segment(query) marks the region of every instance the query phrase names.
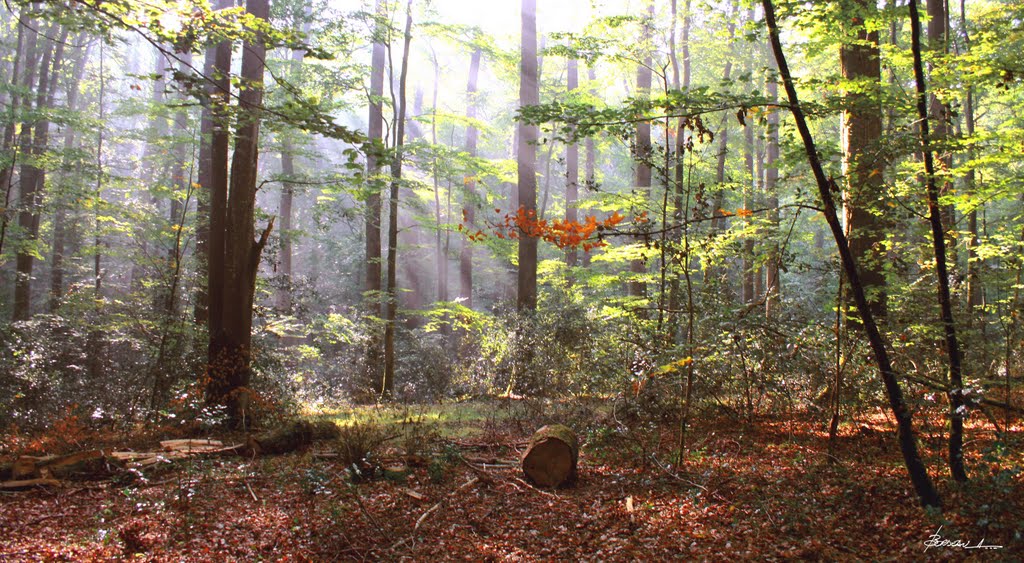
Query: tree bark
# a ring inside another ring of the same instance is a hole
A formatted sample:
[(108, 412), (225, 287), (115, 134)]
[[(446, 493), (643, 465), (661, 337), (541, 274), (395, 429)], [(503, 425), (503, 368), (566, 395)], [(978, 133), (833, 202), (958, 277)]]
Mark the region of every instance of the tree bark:
[(762, 0), (770, 41), (798, 131), (804, 143), (805, 151), (817, 185), (824, 208), (824, 215), (835, 240), (842, 264), (850, 284), (853, 295), (893, 412), (897, 422), (898, 437), (904, 461), (911, 481), (923, 506), (941, 508), (941, 500), (920, 456), (913, 427), (912, 415), (904, 400), (898, 376), (891, 364), (886, 341), (877, 327), (864, 291), (856, 265), (838, 215), (831, 191), (837, 187), (826, 175), (818, 156), (817, 149), (802, 110), (793, 80), (783, 51), (772, 0)]
[[(539, 95), (537, 49), (536, 0), (521, 0), (521, 47), (519, 105), (523, 107), (539, 104)], [(519, 123), (517, 127), (518, 133), (517, 171), (518, 177), (518, 209), (523, 211), (529, 219), (535, 219), (537, 203), (537, 183), (535, 167), (536, 155), (536, 142), (539, 136), (538, 126)], [(518, 242), (517, 310), (535, 310), (537, 303), (537, 277), (538, 239), (521, 232)]]
[(885, 191), (884, 182), (885, 158), (881, 153), (882, 111), (879, 93), (881, 78), (879, 35), (877, 30), (869, 30), (865, 24), (876, 12), (875, 4), (866, 0), (851, 0), (850, 8), (857, 14), (850, 20), (844, 23), (847, 28), (847, 40), (840, 46), (840, 67), (844, 79), (849, 85), (844, 96), (846, 106), (844, 110), (842, 124), (843, 164), (845, 181), (844, 216), (852, 254), (860, 267), (861, 278), (874, 316), (883, 320), (887, 313), (886, 298), (886, 283), (883, 266), (885, 261), (884, 244), (886, 226), (879, 203)]

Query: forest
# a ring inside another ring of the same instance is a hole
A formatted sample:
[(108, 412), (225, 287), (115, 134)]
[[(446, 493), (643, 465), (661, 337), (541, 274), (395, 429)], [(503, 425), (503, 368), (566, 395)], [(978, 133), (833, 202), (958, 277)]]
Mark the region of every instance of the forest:
[(7, 0), (0, 35), (0, 560), (304, 561), (561, 560), (1021, 560), (1024, 551), (1024, 5), (1011, 0), (259, 0)]

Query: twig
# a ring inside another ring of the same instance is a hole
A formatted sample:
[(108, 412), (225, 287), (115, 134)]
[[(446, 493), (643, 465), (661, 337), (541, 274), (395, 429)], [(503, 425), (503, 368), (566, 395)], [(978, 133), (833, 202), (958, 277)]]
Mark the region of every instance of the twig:
[(342, 477), (341, 481), (345, 484), (356, 500), (357, 504), (361, 511), (380, 536), (384, 539), (388, 537), (379, 523), (368, 510), (365, 506), (357, 490), (353, 485), (343, 478)]
[(259, 502), (259, 500), (247, 481), (243, 479), (243, 482), (249, 493), (255, 502)]
[(474, 477), (453, 491), (447, 496), (440, 500), (436, 503), (422, 515), (419, 518), (414, 526), (413, 535), (415, 535), (427, 517), (441, 507), (444, 503), (458, 492), (475, 484), (480, 481), (480, 477)]
[(538, 488), (527, 482), (521, 479), (522, 478), (515, 477), (514, 480), (537, 492), (544, 495), (556, 498), (559, 498), (558, 495), (552, 493)]

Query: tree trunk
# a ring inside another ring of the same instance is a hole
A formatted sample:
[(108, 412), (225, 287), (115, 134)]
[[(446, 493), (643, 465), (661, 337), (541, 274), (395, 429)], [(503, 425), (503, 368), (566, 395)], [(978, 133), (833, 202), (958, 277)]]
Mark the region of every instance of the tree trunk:
[[(595, 143), (593, 137), (588, 136), (585, 142), (585, 184), (589, 190), (596, 190), (596, 152)], [(590, 93), (596, 93), (592, 86), (596, 79), (596, 72), (593, 66), (588, 66), (588, 79), (591, 84)], [(591, 252), (585, 252), (583, 258), (583, 267), (589, 267), (591, 259)]]
[[(521, 51), (519, 101), (521, 107), (539, 105), (539, 76), (537, 55), (536, 0), (521, 0)], [(539, 136), (538, 126), (524, 124), (520, 122), (517, 127), (518, 133), (517, 169), (518, 177), (518, 209), (522, 210), (528, 219), (535, 219), (537, 203), (537, 184), (535, 168), (536, 154), (536, 142)], [(518, 248), (517, 310), (535, 310), (537, 303), (537, 279), (538, 239), (520, 232)]]
[[(779, 236), (779, 204), (777, 184), (779, 175), (778, 164), (780, 154), (779, 139), (779, 113), (776, 109), (768, 114), (766, 134), (767, 138), (764, 192), (767, 198), (767, 203), (770, 234), (766, 238), (768, 249), (765, 271), (765, 316), (770, 321), (777, 316), (781, 302), (781, 287), (780, 268), (782, 258), (778, 240)], [(770, 72), (766, 87), (769, 99), (775, 103), (778, 98), (778, 84), (775, 75), (776, 70), (773, 58), (769, 55)]]
[[(254, 241), (254, 219), (259, 137), (266, 49), (263, 36), (258, 35), (244, 44), (241, 73), (242, 88), (239, 95), (239, 115), (230, 173), (230, 187), (225, 228), (224, 285), (222, 299), (224, 304), (222, 330), (219, 337), (211, 337), (211, 348), (219, 352), (210, 382), (212, 394), (218, 402), (227, 406), (231, 426), (244, 427), (252, 423), (248, 412), (251, 351), (251, 335), (256, 275), (261, 253), (273, 224), (273, 219), (258, 241)], [(257, 19), (267, 20), (269, 16), (269, 0), (247, 0), (246, 11)]]
[[(211, 369), (216, 365), (220, 354), (219, 345), (223, 324), (223, 301), (221, 297), (224, 293), (225, 229), (227, 211), (229, 136), (228, 107), (231, 93), (230, 76), (232, 46), (230, 41), (223, 41), (206, 50), (203, 73), (209, 80), (205, 87), (208, 98), (201, 115), (198, 182), (203, 190), (198, 211), (200, 227), (197, 231), (197, 253), (201, 258), (200, 271), (206, 273), (206, 282), (197, 299), (196, 317), (198, 322), (208, 322), (210, 345), (208, 352), (208, 364)], [(216, 9), (223, 10), (232, 7), (232, 0), (217, 0)], [(216, 402), (220, 399), (210, 393), (216, 389), (210, 386), (207, 395), (207, 402)]]
[[(652, 171), (651, 124), (646, 121), (641, 121), (636, 124), (633, 158), (635, 165), (634, 196), (639, 191), (639, 198), (645, 205), (650, 197)], [(644, 24), (642, 35), (642, 45), (648, 50), (637, 70), (636, 97), (649, 97), (652, 83), (652, 55), (649, 49), (652, 35), (652, 30), (648, 24)], [(631, 279), (628, 284), (628, 295), (635, 297), (644, 297), (646, 293), (646, 284), (642, 279), (647, 270), (646, 259), (631, 259), (630, 266)], [(647, 16), (653, 20), (654, 14), (654, 2), (647, 2)], [(637, 237), (634, 242), (638, 245), (645, 242), (644, 237)], [(640, 215), (634, 202), (633, 217)]]
[(882, 320), (886, 315), (886, 282), (883, 268), (885, 261), (883, 246), (886, 229), (879, 202), (885, 190), (884, 183), (885, 159), (881, 153), (882, 113), (879, 91), (881, 76), (878, 30), (868, 31), (864, 23), (876, 13), (875, 3), (864, 0), (853, 0), (854, 17), (846, 23), (848, 36), (840, 49), (840, 65), (843, 77), (848, 82), (842, 124), (843, 162), (845, 181), (844, 216), (852, 254), (860, 268), (861, 278), (874, 316)]
[[(469, 77), (467, 88), (467, 118), (471, 121), (467, 127), (465, 149), (471, 160), (477, 158), (478, 131), (473, 122), (477, 115), (477, 85), (482, 52), (481, 48), (477, 47), (471, 55)], [(468, 308), (473, 309), (473, 241), (463, 236), (460, 254), (460, 284), (459, 297), (464, 300), (463, 304)], [(475, 224), (476, 200), (476, 176), (474, 172), (466, 178), (464, 183), (463, 204), (463, 222), (466, 232), (472, 233)]]
[(398, 92), (397, 113), (395, 120), (397, 127), (394, 138), (395, 153), (391, 165), (391, 175), (389, 205), (388, 249), (387, 260), (388, 264), (385, 311), (384, 358), (384, 374), (379, 391), (382, 400), (391, 400), (394, 395), (395, 357), (395, 335), (398, 299), (397, 292), (397, 270), (399, 191), (402, 175), (405, 120), (406, 108), (406, 92), (412, 21), (411, 7), (413, 0), (408, 0), (403, 53)]
[(963, 442), (963, 389), (961, 353), (953, 317), (946, 258), (946, 240), (939, 203), (939, 191), (935, 176), (936, 172), (930, 142), (927, 95), (921, 52), (919, 11), (915, 0), (909, 2), (912, 33), (911, 45), (914, 58), (914, 68), (922, 152), (924, 158), (929, 214), (933, 243), (941, 317), (944, 328), (949, 371), (950, 431), (948, 454), (948, 464), (953, 478), (960, 483), (968, 480), (964, 465), (962, 450)]
[[(20, 175), (20, 187), (18, 223), (25, 239), (31, 229), (32, 210), (35, 206), (37, 171), (33, 164), (33, 126), (23, 121), (18, 142), (22, 161)], [(32, 254), (25, 249), (26, 243), (22, 240), (16, 255), (16, 273), (13, 305), (13, 320), (26, 320), (30, 317), (31, 292)], [(38, 55), (40, 36), (33, 30), (29, 35), (26, 49), (25, 74), (22, 87), (28, 92), (41, 96), (36, 83), (36, 73), (46, 77), (52, 45), (44, 36), (42, 54)], [(32, 110), (39, 110), (38, 104), (33, 105), (31, 94), (25, 96), (22, 106), (23, 115), (29, 115)]]
[[(931, 125), (932, 136), (930, 140), (935, 144), (932, 151), (939, 151), (934, 157), (938, 159), (943, 170), (952, 170), (952, 154), (946, 145), (951, 129), (951, 108), (940, 100), (934, 93), (929, 97), (928, 112), (932, 121)], [(948, 54), (949, 39), (949, 23), (948, 0), (925, 0), (928, 17), (927, 34), (929, 49), (941, 57)], [(951, 264), (957, 265), (955, 230), (955, 205), (949, 204), (941, 207), (942, 223), (950, 229), (943, 233)], [(936, 178), (940, 197), (948, 195), (954, 187), (948, 177)]]
[(542, 427), (533, 434), (521, 461), (521, 467), (527, 479), (535, 485), (543, 487), (558, 487), (574, 483), (577, 476), (577, 463), (579, 452), (579, 444), (576, 434), (568, 427), (556, 424)]
[[(53, 242), (51, 250), (51, 278), (50, 283), (49, 312), (54, 313), (59, 309), (64, 290), (64, 260), (68, 227), (67, 222), (68, 200), (66, 192), (66, 183), (72, 175), (65, 172), (62, 176), (62, 188), (54, 199), (55, 210), (53, 224)], [(78, 100), (84, 75), (89, 49), (87, 45), (88, 37), (81, 33), (75, 47), (75, 64), (66, 87), (66, 104), (68, 111), (78, 111)], [(61, 169), (67, 172), (71, 167), (70, 154), (75, 145), (76, 131), (71, 125), (65, 125), (63, 142), (64, 154)]]
[(817, 149), (803, 113), (793, 81), (783, 52), (772, 0), (762, 0), (766, 22), (773, 51), (790, 105), (790, 109), (805, 147), (805, 151), (816, 182), (823, 205), (825, 218), (832, 233), (866, 333), (897, 424), (898, 437), (905, 464), (912, 483), (923, 506), (941, 508), (941, 499), (933, 484), (919, 453), (912, 421), (912, 415), (904, 400), (898, 377), (890, 362), (887, 343), (877, 327), (864, 291), (853, 255), (838, 217), (832, 193), (836, 186), (826, 175), (818, 156)]

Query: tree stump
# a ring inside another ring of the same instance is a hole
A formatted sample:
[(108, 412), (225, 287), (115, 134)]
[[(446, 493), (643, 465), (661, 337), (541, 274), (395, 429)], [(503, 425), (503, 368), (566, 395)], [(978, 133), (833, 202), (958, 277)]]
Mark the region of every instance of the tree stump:
[(563, 425), (548, 425), (537, 430), (530, 440), (521, 462), (522, 469), (527, 479), (533, 484), (543, 487), (557, 487), (573, 483), (576, 479), (579, 448), (577, 437), (571, 429)]

